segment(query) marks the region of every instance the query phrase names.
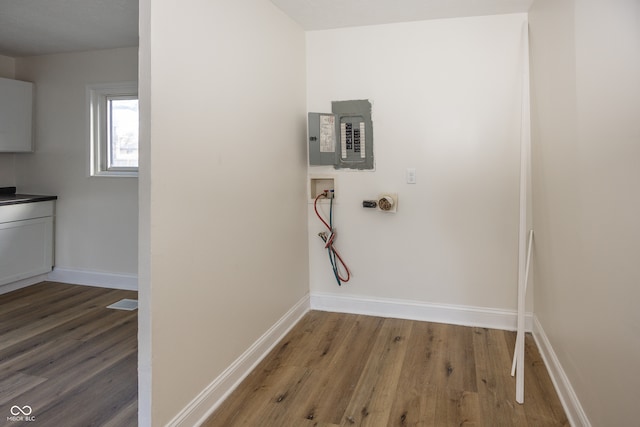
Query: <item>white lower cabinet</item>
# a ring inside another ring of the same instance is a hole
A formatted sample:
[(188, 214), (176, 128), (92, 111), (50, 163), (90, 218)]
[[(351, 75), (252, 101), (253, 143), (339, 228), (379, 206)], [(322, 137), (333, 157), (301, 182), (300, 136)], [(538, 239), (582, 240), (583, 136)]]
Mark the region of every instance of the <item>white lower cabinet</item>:
[(32, 277), (50, 272), (53, 265), (54, 201), (39, 202), (0, 206), (0, 285)]

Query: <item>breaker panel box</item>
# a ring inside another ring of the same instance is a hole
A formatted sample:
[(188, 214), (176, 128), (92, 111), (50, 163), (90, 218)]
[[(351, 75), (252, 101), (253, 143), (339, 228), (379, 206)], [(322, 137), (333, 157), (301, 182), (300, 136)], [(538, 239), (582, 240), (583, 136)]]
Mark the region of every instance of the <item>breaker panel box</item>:
[(332, 101), (332, 113), (309, 113), (308, 129), (309, 137), (309, 165), (332, 165), (337, 169), (346, 168), (366, 170), (374, 168), (373, 145), (373, 129), (371, 115), (371, 103), (367, 100), (353, 100), (349, 101)]

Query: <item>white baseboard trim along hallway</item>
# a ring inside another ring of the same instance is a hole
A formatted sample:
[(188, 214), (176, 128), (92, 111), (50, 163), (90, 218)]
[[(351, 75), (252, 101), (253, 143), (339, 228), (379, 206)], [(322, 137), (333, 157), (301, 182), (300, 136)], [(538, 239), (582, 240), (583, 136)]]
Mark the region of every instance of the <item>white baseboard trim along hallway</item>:
[(170, 427), (188, 427), (201, 425), (258, 364), (297, 323), (309, 310), (309, 295), (307, 294), (300, 300), (250, 347), (224, 371), (215, 379), (179, 413), (166, 425)]
[(92, 286), (134, 291), (138, 290), (138, 279), (137, 275), (132, 275), (113, 273), (82, 270), (68, 269), (55, 267), (47, 276), (47, 280), (71, 284)]
[(563, 407), (571, 426), (576, 427), (591, 427), (591, 424), (586, 415), (571, 384), (554, 351), (549, 340), (544, 331), (536, 315), (534, 318), (534, 328), (533, 335), (536, 343)]
[[(334, 294), (316, 293), (311, 293), (310, 298), (311, 309), (316, 310), (396, 318), (422, 321), (507, 330), (516, 330), (517, 310), (496, 309), (481, 307), (441, 304), (405, 300), (350, 296), (339, 296)], [(533, 318), (532, 313), (526, 313), (525, 327), (528, 332), (533, 330)]]

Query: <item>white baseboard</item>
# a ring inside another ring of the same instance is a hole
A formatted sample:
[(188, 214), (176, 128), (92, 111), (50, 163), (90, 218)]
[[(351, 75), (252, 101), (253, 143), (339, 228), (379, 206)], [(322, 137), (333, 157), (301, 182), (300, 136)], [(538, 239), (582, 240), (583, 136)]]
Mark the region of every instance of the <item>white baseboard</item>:
[(0, 286), (0, 294), (4, 294), (42, 282), (48, 280), (47, 274), (43, 274), (37, 276), (13, 282)]
[(131, 275), (92, 271), (69, 269), (55, 267), (47, 276), (48, 280), (58, 282), (71, 284), (92, 286), (135, 291), (138, 290), (138, 280), (137, 275)]
[(170, 427), (200, 426), (215, 410), (224, 400), (292, 328), (310, 309), (308, 293), (268, 330), (248, 349), (212, 382), (193, 400), (166, 425)]
[[(440, 304), (403, 300), (340, 295), (312, 292), (310, 296), (311, 309), (315, 310), (387, 317), (469, 326), (515, 331), (517, 322), (517, 310), (496, 309), (480, 307)], [(532, 313), (527, 313), (525, 317), (525, 328), (528, 332), (533, 330)]]
[(576, 427), (592, 427), (566, 374), (563, 369), (549, 341), (536, 315), (534, 318), (534, 327), (533, 336), (550, 376), (564, 409), (571, 426)]

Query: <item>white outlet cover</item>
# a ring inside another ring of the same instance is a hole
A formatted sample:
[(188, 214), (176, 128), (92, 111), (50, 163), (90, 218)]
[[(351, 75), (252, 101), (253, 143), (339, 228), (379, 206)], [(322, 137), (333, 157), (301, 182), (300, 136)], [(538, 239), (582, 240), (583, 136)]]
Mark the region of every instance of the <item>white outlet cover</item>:
[(406, 182), (409, 184), (415, 184), (416, 182), (416, 169), (414, 168), (407, 168), (406, 171)]

